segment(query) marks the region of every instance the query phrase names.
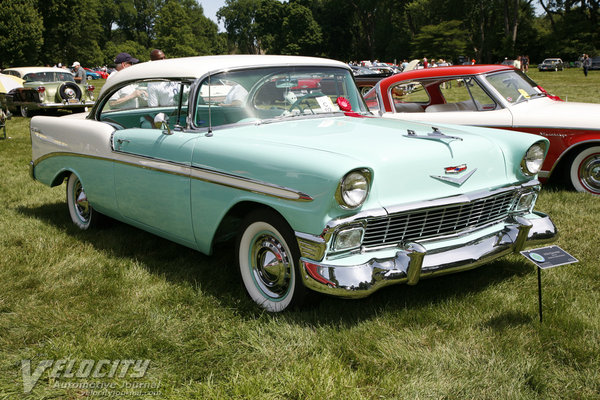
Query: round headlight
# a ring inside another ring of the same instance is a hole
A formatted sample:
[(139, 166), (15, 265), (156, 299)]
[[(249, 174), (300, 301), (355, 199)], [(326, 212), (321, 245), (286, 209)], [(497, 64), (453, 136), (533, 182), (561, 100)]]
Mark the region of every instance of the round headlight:
[(545, 157), (546, 147), (546, 142), (537, 142), (530, 147), (523, 158), (521, 164), (521, 169), (524, 174), (529, 175), (534, 175), (538, 173), (541, 169)]
[(370, 182), (370, 173), (366, 170), (355, 170), (347, 174), (340, 183), (337, 196), (338, 203), (344, 207), (351, 208), (357, 208), (364, 202), (368, 195)]

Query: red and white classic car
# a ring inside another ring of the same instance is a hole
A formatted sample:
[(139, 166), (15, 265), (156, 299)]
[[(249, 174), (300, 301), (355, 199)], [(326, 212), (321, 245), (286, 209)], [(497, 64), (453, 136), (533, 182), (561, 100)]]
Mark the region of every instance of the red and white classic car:
[(565, 102), (547, 92), (524, 74), (512, 67), (501, 65), (476, 65), (470, 66), (441, 67), (418, 70), (397, 74), (382, 80), (364, 96), (369, 108), (387, 118), (468, 125), (515, 130), (544, 136), (550, 140), (550, 149), (539, 175), (542, 181), (547, 179), (552, 175), (564, 179), (579, 191), (600, 195), (600, 104)]

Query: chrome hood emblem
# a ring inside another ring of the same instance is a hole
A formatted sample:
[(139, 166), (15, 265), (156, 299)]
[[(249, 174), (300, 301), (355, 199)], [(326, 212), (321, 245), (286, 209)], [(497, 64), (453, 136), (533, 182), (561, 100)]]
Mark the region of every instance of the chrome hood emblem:
[(463, 139), (459, 137), (446, 135), (442, 132), (436, 127), (432, 127), (433, 131), (425, 135), (421, 134), (417, 134), (414, 130), (410, 129), (407, 130), (407, 134), (403, 135), (404, 137), (416, 139), (422, 139), (436, 141), (445, 144), (448, 148), (453, 158), (453, 153), (451, 148), (450, 143), (454, 141), (463, 141)]
[[(432, 178), (440, 180), (455, 185), (460, 186), (470, 178), (478, 169), (474, 169), (463, 176), (458, 177), (448, 176), (441, 176), (431, 175)], [(456, 175), (461, 174), (467, 170), (467, 164), (462, 164), (457, 166), (452, 166), (444, 168), (445, 174), (448, 175)]]

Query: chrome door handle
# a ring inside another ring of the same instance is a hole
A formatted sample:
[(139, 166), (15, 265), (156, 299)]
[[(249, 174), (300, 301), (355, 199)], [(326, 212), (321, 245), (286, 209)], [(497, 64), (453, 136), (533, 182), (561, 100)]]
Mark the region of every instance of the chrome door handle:
[(126, 143), (130, 143), (130, 140), (124, 139), (117, 139), (117, 143), (120, 144)]

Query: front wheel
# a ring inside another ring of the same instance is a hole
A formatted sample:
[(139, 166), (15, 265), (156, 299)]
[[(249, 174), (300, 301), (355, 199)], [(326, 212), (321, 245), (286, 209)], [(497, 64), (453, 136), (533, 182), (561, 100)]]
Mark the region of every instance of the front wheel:
[(600, 146), (595, 146), (582, 150), (574, 159), (570, 168), (570, 179), (573, 186), (578, 192), (588, 192), (594, 195), (600, 195)]
[(236, 251), (241, 277), (246, 290), (254, 302), (269, 312), (280, 312), (295, 305), (300, 305), (304, 298), (306, 290), (299, 276), (299, 263), (300, 255), (297, 243), (290, 227), (278, 214), (265, 210), (260, 210), (250, 214), (245, 218), (237, 238)]
[(86, 230), (96, 225), (101, 217), (101, 215), (95, 211), (89, 203), (88, 199), (82, 184), (77, 175), (72, 173), (68, 179), (66, 193), (67, 203), (71, 219), (74, 224), (82, 230)]

